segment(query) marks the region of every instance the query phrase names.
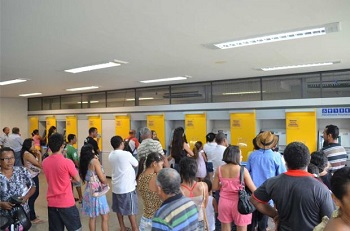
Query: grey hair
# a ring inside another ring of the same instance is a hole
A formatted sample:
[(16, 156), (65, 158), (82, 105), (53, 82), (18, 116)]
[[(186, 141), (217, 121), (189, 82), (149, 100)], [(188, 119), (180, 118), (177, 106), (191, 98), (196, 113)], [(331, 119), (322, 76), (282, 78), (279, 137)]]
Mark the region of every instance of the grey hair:
[(152, 134), (150, 129), (148, 127), (144, 127), (140, 129), (140, 132), (141, 136), (150, 136)]
[(164, 168), (158, 173), (157, 178), (157, 180), (156, 181), (158, 186), (162, 188), (163, 192), (168, 195), (181, 193), (180, 192), (181, 178), (179, 174), (175, 169), (169, 168)]

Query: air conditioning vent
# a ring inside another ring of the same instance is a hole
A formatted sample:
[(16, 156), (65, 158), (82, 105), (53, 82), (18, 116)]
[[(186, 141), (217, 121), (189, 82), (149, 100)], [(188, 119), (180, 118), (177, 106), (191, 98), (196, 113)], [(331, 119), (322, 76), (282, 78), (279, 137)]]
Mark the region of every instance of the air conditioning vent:
[(189, 91), (187, 92), (172, 92), (171, 94), (167, 93), (166, 92), (163, 96), (163, 98), (169, 99), (171, 95), (171, 98), (189, 98), (198, 97), (202, 97), (202, 94), (198, 91)]

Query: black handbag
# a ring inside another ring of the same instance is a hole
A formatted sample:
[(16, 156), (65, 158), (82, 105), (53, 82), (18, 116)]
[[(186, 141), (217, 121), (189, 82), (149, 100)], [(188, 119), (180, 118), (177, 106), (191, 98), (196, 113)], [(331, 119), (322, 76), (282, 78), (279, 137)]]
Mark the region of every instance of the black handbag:
[(238, 210), (240, 214), (249, 214), (256, 210), (254, 206), (253, 206), (249, 200), (249, 199), (251, 195), (246, 191), (244, 181), (244, 168), (245, 167), (241, 166), (240, 171), (240, 180), (241, 188), (239, 191)]

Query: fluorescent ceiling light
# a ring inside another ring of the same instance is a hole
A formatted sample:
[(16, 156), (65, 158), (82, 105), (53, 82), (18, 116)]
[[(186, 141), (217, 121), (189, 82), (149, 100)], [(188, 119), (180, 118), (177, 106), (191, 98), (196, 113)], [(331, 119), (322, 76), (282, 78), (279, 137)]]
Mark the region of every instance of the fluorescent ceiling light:
[[(151, 97), (144, 97), (142, 98), (142, 97), (138, 99), (140, 100), (152, 100), (155, 98)], [(135, 98), (129, 98), (127, 99), (125, 100), (127, 101), (135, 101)]]
[(106, 63), (94, 65), (82, 67), (70, 69), (69, 70), (65, 70), (65, 72), (74, 73), (74, 74), (77, 73), (88, 71), (90, 71), (100, 69), (112, 67), (119, 66), (122, 64), (114, 62), (109, 62), (107, 63)]
[(90, 87), (86, 87), (74, 88), (66, 89), (66, 91), (79, 91), (88, 90), (100, 88), (97, 86), (88, 86)]
[(13, 79), (15, 80), (10, 80), (2, 81), (0, 82), (0, 86), (2, 86), (12, 84), (19, 83), (27, 81), (28, 80), (22, 79)]
[(303, 68), (309, 67), (324, 66), (336, 64), (341, 62), (339, 61), (335, 61), (337, 62), (328, 62), (316, 63), (306, 64), (292, 65), (284, 66), (270, 67), (258, 68), (259, 70), (266, 71), (284, 70), (285, 69)]
[[(232, 92), (222, 93), (222, 95), (235, 95), (250, 94), (259, 94), (261, 91), (248, 91), (244, 92)], [(262, 91), (264, 93), (267, 91)]]
[(81, 101), (83, 102), (77, 102), (78, 104), (82, 104), (80, 103), (85, 104), (91, 103), (89, 104), (98, 103), (100, 102), (98, 101), (89, 101), (91, 102), (85, 101)]
[(19, 96), (25, 97), (30, 96), (40, 95), (43, 93), (29, 93), (27, 94), (20, 94)]
[(180, 77), (175, 77), (165, 78), (159, 79), (147, 80), (139, 81), (142, 83), (153, 83), (157, 82), (172, 81), (185, 80), (191, 77), (189, 76), (178, 76)]
[(214, 48), (225, 49), (240, 47), (245, 46), (261, 44), (266, 43), (282, 41), (287, 40), (297, 39), (310, 37), (324, 35), (328, 33), (335, 32), (339, 32), (339, 22), (335, 22), (337, 23), (332, 23), (320, 26), (310, 28), (302, 29), (297, 29), (285, 32), (281, 32), (267, 35), (256, 36), (248, 38), (224, 42), (205, 45), (210, 48)]

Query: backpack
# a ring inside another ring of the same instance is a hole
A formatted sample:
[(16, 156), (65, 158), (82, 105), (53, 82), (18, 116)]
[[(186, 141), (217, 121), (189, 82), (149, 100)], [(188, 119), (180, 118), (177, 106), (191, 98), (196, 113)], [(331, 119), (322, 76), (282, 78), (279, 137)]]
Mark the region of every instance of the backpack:
[(136, 150), (136, 146), (134, 150), (132, 150), (129, 144), (130, 140), (131, 139), (127, 140), (129, 139), (125, 139), (124, 142), (124, 151), (127, 151), (131, 153), (132, 154), (134, 154), (134, 151)]

